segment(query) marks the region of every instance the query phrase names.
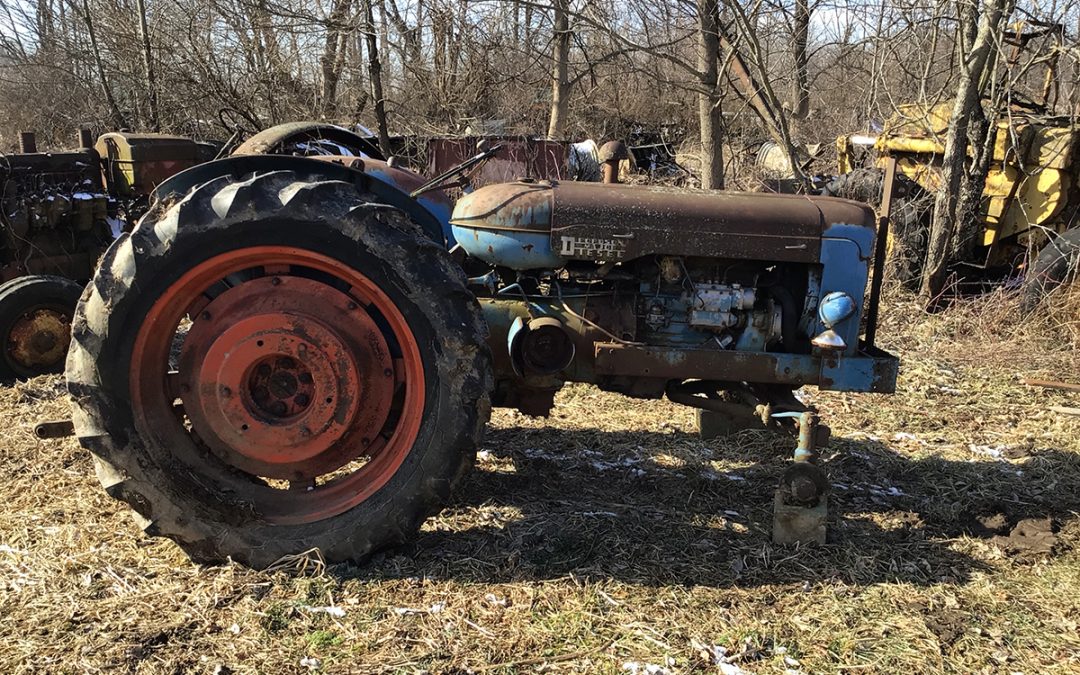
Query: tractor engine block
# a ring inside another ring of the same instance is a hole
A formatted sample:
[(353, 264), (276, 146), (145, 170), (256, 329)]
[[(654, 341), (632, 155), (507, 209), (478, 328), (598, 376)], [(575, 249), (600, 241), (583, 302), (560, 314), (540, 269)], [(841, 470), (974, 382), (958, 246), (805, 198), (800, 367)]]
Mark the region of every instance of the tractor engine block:
[(676, 290), (655, 288), (653, 284), (643, 283), (639, 291), (638, 312), (641, 336), (647, 343), (670, 344), (702, 343), (711, 337), (719, 347), (761, 350), (781, 337), (782, 316), (781, 308), (764, 293), (753, 287), (737, 284), (690, 280), (684, 288)]
[(97, 155), (91, 150), (60, 153), (31, 153), (7, 156), (0, 164), (0, 282), (26, 274), (50, 274), (75, 279), (89, 279), (98, 258), (119, 231), (120, 223), (114, 218), (115, 208), (103, 189)]

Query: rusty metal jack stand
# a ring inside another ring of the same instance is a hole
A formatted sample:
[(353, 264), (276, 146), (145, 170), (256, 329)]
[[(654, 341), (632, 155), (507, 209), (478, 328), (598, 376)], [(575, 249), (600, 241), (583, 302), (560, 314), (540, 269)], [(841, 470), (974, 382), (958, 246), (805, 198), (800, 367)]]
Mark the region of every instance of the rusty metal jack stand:
[(774, 417), (797, 417), (799, 440), (794, 455), (794, 463), (784, 472), (775, 496), (774, 507), (773, 540), (776, 544), (809, 543), (824, 544), (826, 540), (828, 511), (827, 506), (829, 485), (824, 472), (816, 463), (818, 458), (817, 449), (821, 438), (821, 445), (827, 443), (828, 434), (827, 427), (819, 425), (817, 415), (812, 411), (775, 413)]

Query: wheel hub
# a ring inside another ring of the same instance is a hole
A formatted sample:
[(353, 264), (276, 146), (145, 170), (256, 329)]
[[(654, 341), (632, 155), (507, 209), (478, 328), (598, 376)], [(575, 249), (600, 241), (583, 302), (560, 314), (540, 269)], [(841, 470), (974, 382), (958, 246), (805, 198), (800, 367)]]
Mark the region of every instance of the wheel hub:
[(159, 296), (141, 320), (132, 349), (129, 389), (135, 425), (145, 442), (166, 454), (170, 471), (182, 464), (200, 489), (219, 491), (229, 508), (240, 502), (263, 522), (284, 525), (308, 523), (336, 516), (372, 497), (392, 479), (413, 450), (426, 412), (425, 364), (417, 338), (398, 303), (358, 268), (317, 252), (288, 246), (254, 246), (228, 251), (191, 266)]
[(281, 419), (294, 416), (302, 412), (310, 406), (314, 390), (314, 380), (312, 372), (302, 363), (288, 356), (272, 356), (264, 359), (256, 365), (248, 381), (248, 394), (259, 412), (269, 417)]
[(373, 450), (380, 430), (387, 421), (394, 390), (394, 363), (387, 344), (370, 315), (346, 293), (308, 279), (293, 277), (251, 280), (225, 292), (204, 308), (186, 337), (180, 356), (180, 395), (195, 432), (214, 453), (233, 466), (258, 476), (295, 480), (326, 474)]
[(8, 335), (7, 352), (13, 362), (28, 370), (38, 370), (52, 366), (60, 362), (65, 357), (70, 339), (70, 318), (60, 311), (43, 308), (28, 312), (15, 321)]

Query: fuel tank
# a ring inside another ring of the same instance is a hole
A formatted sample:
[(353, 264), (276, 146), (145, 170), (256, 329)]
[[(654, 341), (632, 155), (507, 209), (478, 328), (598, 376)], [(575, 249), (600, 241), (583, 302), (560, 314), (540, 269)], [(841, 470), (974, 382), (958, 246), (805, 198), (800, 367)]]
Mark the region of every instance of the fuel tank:
[(524, 180), (480, 188), (458, 201), (450, 221), (455, 238), (468, 254), (491, 264), (518, 270), (557, 269), (572, 260), (607, 262), (624, 261), (655, 254), (788, 262), (820, 262), (822, 232), (836, 224), (874, 228), (874, 213), (867, 205), (835, 198), (755, 193), (693, 191), (653, 186)]

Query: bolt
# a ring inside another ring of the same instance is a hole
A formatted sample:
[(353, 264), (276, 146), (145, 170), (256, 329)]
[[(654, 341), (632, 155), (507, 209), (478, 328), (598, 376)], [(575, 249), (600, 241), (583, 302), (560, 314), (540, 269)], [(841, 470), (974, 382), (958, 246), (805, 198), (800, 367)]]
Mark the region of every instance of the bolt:
[(232, 393), (230, 388), (226, 386), (222, 386), (220, 392), (222, 396), (226, 398), (231, 397)]
[(393, 376), (393, 372), (391, 369), (387, 368), (388, 369), (384, 369), (384, 376), (389, 377)]
[(310, 429), (306, 427), (302, 427), (300, 430), (300, 435), (306, 437), (310, 436), (312, 434), (311, 433)]
[(204, 311), (203, 313), (202, 311), (201, 318), (204, 320), (209, 320), (211, 319), (211, 315), (208, 311)]
[(370, 445), (370, 439), (365, 437), (361, 439), (361, 445), (366, 448)]
[(278, 277), (273, 277), (271, 281), (272, 285), (276, 286), (281, 284), (281, 279)]
[(358, 308), (358, 304), (350, 301), (347, 305), (348, 310), (354, 310)]

